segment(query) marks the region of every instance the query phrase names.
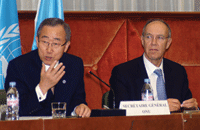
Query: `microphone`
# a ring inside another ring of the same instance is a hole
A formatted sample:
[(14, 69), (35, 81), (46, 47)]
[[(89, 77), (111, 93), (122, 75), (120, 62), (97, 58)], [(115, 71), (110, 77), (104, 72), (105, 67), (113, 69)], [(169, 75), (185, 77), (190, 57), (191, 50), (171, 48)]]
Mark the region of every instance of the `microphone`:
[(91, 74), (98, 79), (103, 83), (110, 88), (110, 91), (112, 91), (113, 97), (113, 109), (102, 109), (104, 110), (98, 109), (93, 109), (91, 113), (91, 116), (89, 117), (94, 117), (109, 116), (126, 116), (126, 110), (124, 109), (115, 109), (115, 96), (114, 91), (111, 87), (111, 86), (106, 83), (101, 79), (97, 76), (96, 76), (91, 70), (87, 72), (90, 74)]
[(115, 95), (114, 91), (111, 87), (110, 85), (109, 85), (97, 76), (90, 70), (87, 72), (91, 74), (98, 79), (103, 83), (110, 88), (110, 92), (111, 90), (113, 94), (113, 109), (115, 109)]

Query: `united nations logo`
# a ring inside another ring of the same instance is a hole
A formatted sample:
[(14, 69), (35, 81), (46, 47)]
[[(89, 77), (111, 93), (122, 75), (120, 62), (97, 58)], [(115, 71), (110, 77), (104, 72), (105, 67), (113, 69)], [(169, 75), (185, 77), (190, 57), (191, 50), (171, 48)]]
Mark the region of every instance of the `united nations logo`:
[(0, 89), (3, 89), (3, 85), (5, 80), (7, 67), (9, 61), (18, 56), (21, 55), (21, 51), (20, 36), (18, 23), (15, 23), (13, 24), (7, 28), (6, 26), (1, 29), (0, 27)]

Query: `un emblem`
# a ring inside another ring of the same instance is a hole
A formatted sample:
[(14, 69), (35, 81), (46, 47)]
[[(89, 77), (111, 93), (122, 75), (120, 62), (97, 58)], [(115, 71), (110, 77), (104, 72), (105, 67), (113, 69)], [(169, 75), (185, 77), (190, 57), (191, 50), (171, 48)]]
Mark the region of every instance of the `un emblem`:
[(20, 36), (18, 23), (15, 23), (13, 24), (7, 28), (6, 27), (6, 26), (1, 29), (0, 27), (0, 89), (4, 89), (4, 83), (6, 75), (7, 66), (9, 61), (18, 56), (21, 55), (21, 51)]

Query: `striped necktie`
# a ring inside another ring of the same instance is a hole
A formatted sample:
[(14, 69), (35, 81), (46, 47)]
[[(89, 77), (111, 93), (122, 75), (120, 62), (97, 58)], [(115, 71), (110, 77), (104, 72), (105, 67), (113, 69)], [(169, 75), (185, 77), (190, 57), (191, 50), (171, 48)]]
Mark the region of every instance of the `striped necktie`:
[(167, 98), (165, 88), (165, 84), (163, 79), (162, 70), (161, 69), (157, 69), (153, 72), (156, 74), (158, 75), (156, 76), (158, 76), (156, 85), (157, 91), (158, 100), (166, 100)]

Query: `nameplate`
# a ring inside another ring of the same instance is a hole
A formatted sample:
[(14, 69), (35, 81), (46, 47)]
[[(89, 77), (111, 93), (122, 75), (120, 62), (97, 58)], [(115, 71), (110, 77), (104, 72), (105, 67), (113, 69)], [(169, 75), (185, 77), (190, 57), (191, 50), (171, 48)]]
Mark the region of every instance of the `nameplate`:
[(149, 115), (169, 115), (170, 113), (168, 104), (167, 100), (162, 100), (157, 101), (121, 101), (120, 104), (120, 109), (126, 109), (126, 116), (135, 116), (146, 115), (144, 116)]

